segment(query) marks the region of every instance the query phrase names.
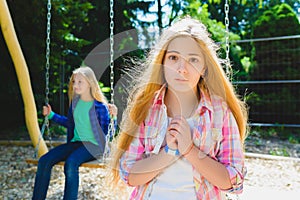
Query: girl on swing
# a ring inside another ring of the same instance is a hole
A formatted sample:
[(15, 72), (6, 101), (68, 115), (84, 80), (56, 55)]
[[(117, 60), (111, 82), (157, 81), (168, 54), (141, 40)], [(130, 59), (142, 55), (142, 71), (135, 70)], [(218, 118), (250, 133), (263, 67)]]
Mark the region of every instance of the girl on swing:
[(205, 26), (197, 20), (185, 17), (164, 31), (159, 41), (150, 52), (140, 77), (137, 79), (131, 90), (127, 108), (123, 114), (120, 130), (120, 135), (118, 139), (113, 162), (113, 176), (116, 184), (120, 178), (128, 185), (134, 187), (130, 197), (137, 200), (146, 199), (156, 200), (181, 199), (217, 200), (225, 198), (225, 193), (241, 193), (245, 174), (243, 145), (246, 134), (247, 114), (246, 105), (237, 96), (232, 85), (227, 78), (221, 66), (221, 60), (217, 56), (215, 44), (209, 36)]
[(43, 115), (48, 115), (48, 118), (61, 125), (67, 127), (67, 143), (57, 146), (44, 155), (39, 160), (35, 180), (33, 195), (32, 200), (41, 200), (46, 198), (52, 167), (57, 163), (61, 161), (65, 161), (64, 170), (65, 177), (64, 200), (70, 200), (77, 199), (79, 182), (79, 167), (82, 163), (97, 159), (99, 156), (103, 155), (106, 141), (106, 136), (108, 133), (108, 128), (110, 121), (110, 116), (117, 116), (117, 108), (115, 105), (109, 104), (101, 91), (94, 73), (92, 69), (86, 66), (82, 66), (74, 70), (70, 80), (68, 93), (70, 101), (70, 105), (67, 118), (53, 112), (50, 105), (43, 107)]

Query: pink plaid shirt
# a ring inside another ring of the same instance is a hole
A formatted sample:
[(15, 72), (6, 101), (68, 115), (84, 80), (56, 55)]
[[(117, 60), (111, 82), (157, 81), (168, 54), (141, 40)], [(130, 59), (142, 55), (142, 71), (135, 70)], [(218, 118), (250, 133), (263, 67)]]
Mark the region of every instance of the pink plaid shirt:
[[(201, 99), (198, 108), (193, 116), (193, 120), (195, 124), (193, 131), (193, 141), (195, 146), (212, 158), (223, 164), (228, 171), (233, 187), (227, 191), (223, 191), (209, 182), (193, 167), (193, 178), (197, 199), (206, 200), (223, 199), (224, 193), (228, 192), (237, 194), (242, 192), (243, 186), (243, 182), (246, 171), (244, 165), (244, 154), (241, 143), (239, 132), (235, 118), (225, 102), (220, 97), (212, 95), (210, 97), (201, 92)], [(128, 176), (131, 168), (137, 161), (150, 156), (155, 153), (158, 153), (161, 148), (163, 148), (163, 143), (168, 125), (167, 118), (166, 107), (163, 102), (166, 87), (162, 87), (156, 94), (148, 115), (143, 124), (140, 125), (139, 131), (126, 152), (125, 151), (120, 160), (120, 174), (122, 179), (128, 184)], [(151, 194), (153, 184), (155, 184), (155, 178), (146, 184), (135, 187), (130, 198), (135, 200), (148, 199)]]

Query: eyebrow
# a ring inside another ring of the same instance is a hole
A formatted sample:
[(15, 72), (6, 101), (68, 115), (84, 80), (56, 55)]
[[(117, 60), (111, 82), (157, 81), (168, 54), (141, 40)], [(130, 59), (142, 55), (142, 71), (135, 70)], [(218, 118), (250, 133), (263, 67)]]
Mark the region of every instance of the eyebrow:
[[(192, 56), (196, 56), (201, 57), (200, 54), (194, 53), (189, 53), (188, 55)], [(173, 50), (169, 50), (171, 51), (167, 51), (167, 53), (175, 53), (180, 54), (180, 52)]]

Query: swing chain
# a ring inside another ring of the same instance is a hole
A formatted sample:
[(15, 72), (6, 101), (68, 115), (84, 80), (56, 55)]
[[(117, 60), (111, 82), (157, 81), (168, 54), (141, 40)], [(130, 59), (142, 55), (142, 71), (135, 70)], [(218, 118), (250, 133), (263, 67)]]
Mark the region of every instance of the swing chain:
[(110, 0), (110, 86), (111, 100), (110, 100), (113, 105), (114, 103), (114, 69), (114, 20), (113, 22), (114, 14), (113, 7), (114, 1), (112, 0)]
[(46, 33), (47, 31), (46, 46), (46, 67), (45, 65), (46, 70), (45, 77), (46, 81), (45, 96), (45, 104), (47, 105), (49, 102), (49, 74), (50, 60), (50, 31), (51, 26), (50, 22), (51, 18), (51, 0), (48, 0), (47, 9), (47, 28)]
[[(230, 64), (230, 60), (229, 56), (230, 50), (229, 35), (230, 37), (229, 26), (229, 5), (228, 0), (225, 0), (224, 10), (225, 12), (225, 20), (226, 34), (225, 41), (226, 59), (226, 74), (230, 81), (232, 78), (232, 69)], [(226, 197), (227, 200), (239, 200), (239, 198), (238, 194), (234, 194), (234, 195), (227, 194)]]
[[(45, 80), (46, 85), (45, 90), (45, 105), (48, 105), (49, 103), (49, 77), (50, 59), (50, 39), (51, 23), (50, 25), (51, 17), (51, 0), (48, 0), (47, 5), (47, 21), (46, 36), (47, 34), (46, 41), (46, 61), (45, 70), (46, 68), (45, 77), (46, 82)], [(48, 116), (45, 116), (44, 118), (44, 122), (42, 126), (40, 135), (39, 136), (38, 142), (35, 148), (35, 152), (34, 156), (35, 158), (37, 157), (37, 153), (39, 148), (40, 142), (43, 137), (45, 130), (48, 134), (48, 135), (50, 142), (50, 146), (52, 146), (52, 141), (50, 132), (49, 127), (49, 121)]]
[[(110, 0), (110, 44), (110, 96), (111, 94), (110, 103), (113, 104), (114, 104), (114, 23), (113, 19), (114, 17), (114, 13), (113, 9), (114, 1), (112, 0)], [(111, 116), (108, 129), (108, 133), (106, 136), (106, 142), (104, 151), (103, 156), (103, 161), (104, 163), (109, 156), (110, 150), (110, 143), (112, 139), (115, 134), (115, 130), (114, 123), (115, 119), (112, 117)]]
[(225, 3), (224, 7), (225, 15), (225, 28), (226, 26), (225, 34), (226, 32), (225, 40), (225, 44), (226, 60), (225, 58), (226, 63), (226, 67), (225, 71), (227, 76), (231, 79), (231, 68), (229, 55), (230, 51), (229, 36), (230, 36), (229, 29), (229, 5), (228, 0), (226, 0)]
[[(46, 71), (45, 76), (46, 80), (46, 84), (45, 95), (46, 96), (45, 101), (45, 103), (48, 107), (49, 101), (49, 77), (50, 59), (50, 41), (51, 23), (51, 0), (48, 0), (47, 7), (47, 30), (46, 47), (46, 67), (45, 65)], [(52, 147), (52, 140), (49, 128), (49, 121), (48, 116), (45, 116), (45, 120), (48, 136), (50, 143), (50, 147)]]

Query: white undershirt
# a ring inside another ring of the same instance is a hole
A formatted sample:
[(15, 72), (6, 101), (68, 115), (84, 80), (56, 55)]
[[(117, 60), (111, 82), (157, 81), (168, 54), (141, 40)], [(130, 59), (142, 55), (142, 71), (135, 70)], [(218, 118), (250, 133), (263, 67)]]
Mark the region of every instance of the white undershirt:
[[(167, 168), (159, 175), (157, 176), (154, 184), (153, 184), (149, 199), (154, 200), (168, 200), (168, 199), (172, 200), (176, 199), (191, 200), (197, 200), (196, 196), (195, 187), (193, 180), (193, 171), (192, 166), (184, 157), (180, 157), (177, 161)], [(188, 118), (187, 121), (193, 131), (194, 124), (192, 118)], [(172, 119), (168, 118), (169, 122)]]

